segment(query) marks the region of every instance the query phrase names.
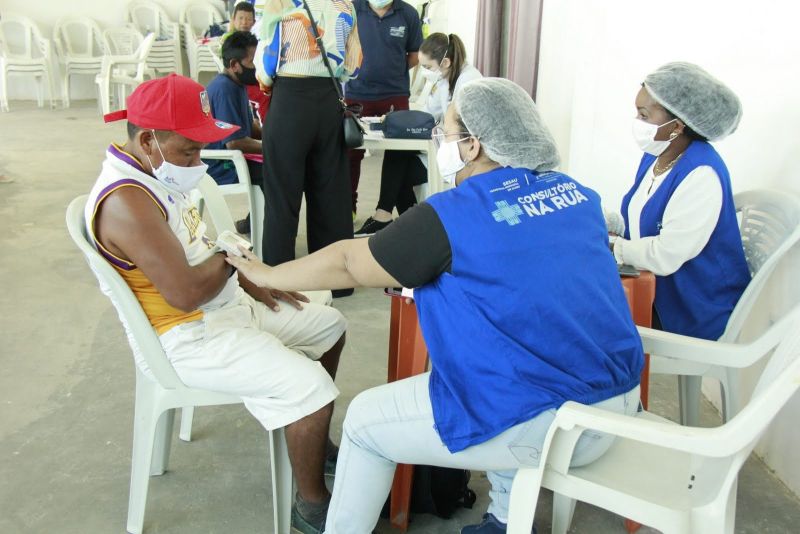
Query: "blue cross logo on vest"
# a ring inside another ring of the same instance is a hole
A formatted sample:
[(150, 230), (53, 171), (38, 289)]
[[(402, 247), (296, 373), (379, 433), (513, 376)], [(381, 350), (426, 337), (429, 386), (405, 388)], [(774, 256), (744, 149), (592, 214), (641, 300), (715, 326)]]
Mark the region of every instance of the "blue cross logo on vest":
[(494, 202), (498, 209), (491, 212), (496, 222), (506, 222), (511, 226), (521, 223), (519, 216), (523, 213), (519, 205), (515, 204), (510, 206), (507, 201)]

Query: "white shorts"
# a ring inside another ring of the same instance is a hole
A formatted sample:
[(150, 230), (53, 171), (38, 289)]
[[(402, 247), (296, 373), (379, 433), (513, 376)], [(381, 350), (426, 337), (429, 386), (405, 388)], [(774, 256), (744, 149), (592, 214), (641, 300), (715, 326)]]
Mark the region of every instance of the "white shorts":
[(274, 312), (239, 289), (237, 295), (222, 307), (205, 313), (202, 320), (178, 325), (160, 336), (161, 344), (182, 382), (188, 386), (240, 396), (246, 407), (268, 431), (283, 427), (317, 411), (335, 399), (339, 392), (329, 375), (317, 360), (341, 338), (346, 328), (346, 320), (337, 309), (319, 304), (303, 303), (300, 311), (285, 302), (279, 302), (280, 311)]

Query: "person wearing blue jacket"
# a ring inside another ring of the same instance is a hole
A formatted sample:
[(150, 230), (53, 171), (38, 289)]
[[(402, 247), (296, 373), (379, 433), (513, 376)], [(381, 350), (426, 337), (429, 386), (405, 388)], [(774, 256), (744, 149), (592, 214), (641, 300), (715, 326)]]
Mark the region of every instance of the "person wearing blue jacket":
[(745, 257), (737, 220), (729, 172), (722, 158), (709, 142), (722, 139), (737, 129), (742, 112), (740, 100), (729, 88), (697, 65), (676, 61), (663, 66), (646, 77), (636, 98), (637, 116), (633, 123), (633, 135), (643, 154), (634, 183), (622, 200), (622, 220), (610, 218), (609, 230), (620, 235), (613, 245), (617, 262), (652, 271), (656, 276), (656, 288), (654, 324), (666, 331), (711, 340), (718, 339), (723, 333), (731, 313), (751, 278)]
[[(608, 236), (598, 195), (570, 176), (554, 170), (560, 160), (554, 142), (529, 95), (512, 81), (488, 77), (465, 83), (446, 112), (442, 128), (435, 132), (439, 171), (458, 185), (406, 211), (391, 225), (367, 239), (343, 240), (304, 258), (272, 268), (261, 264), (253, 254), (228, 259), (242, 275), (261, 286), (288, 289), (403, 286), (412, 288), (431, 362), (431, 372), (364, 391), (351, 402), (345, 419), (333, 494), (324, 528), (325, 533), (370, 533), (389, 492), (397, 462), (489, 471), (492, 503), (481, 524), (464, 527), (461, 533), (505, 533), (511, 482), (519, 465), (537, 465), (544, 438), (559, 406), (572, 400), (627, 415), (637, 412), (643, 352), (608, 244)], [(612, 437), (587, 431), (579, 440), (572, 465), (584, 465), (600, 457), (610, 446)]]

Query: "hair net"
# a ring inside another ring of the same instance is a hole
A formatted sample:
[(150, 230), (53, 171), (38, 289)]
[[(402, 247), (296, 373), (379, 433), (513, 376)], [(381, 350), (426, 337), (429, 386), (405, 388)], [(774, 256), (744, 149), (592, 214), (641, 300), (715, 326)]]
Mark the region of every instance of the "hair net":
[(644, 86), (653, 98), (666, 109), (681, 120), (691, 129), (708, 140), (720, 140), (736, 130), (742, 114), (741, 103), (733, 91), (697, 65), (685, 62), (674, 62), (666, 64), (647, 76), (644, 82)]
[(482, 78), (466, 83), (456, 94), (454, 100), (456, 110), (470, 133), (479, 139), (487, 156), (502, 166), (525, 168), (540, 171), (552, 170), (560, 163), (559, 155), (553, 138), (543, 122), (531, 97), (518, 85), (508, 80), (499, 78)]

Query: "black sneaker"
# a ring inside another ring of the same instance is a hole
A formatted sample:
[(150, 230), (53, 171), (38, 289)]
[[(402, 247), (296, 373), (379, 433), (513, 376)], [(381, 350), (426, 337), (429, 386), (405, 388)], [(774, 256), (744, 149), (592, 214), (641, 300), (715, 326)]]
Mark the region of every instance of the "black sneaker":
[(343, 289), (336, 289), (332, 290), (332, 297), (335, 298), (339, 298), (351, 296), (354, 292), (354, 288), (345, 288)]
[(241, 235), (250, 235), (250, 214), (246, 218), (239, 220), (235, 222), (235, 228), (237, 233)]
[(354, 233), (354, 237), (363, 237), (370, 236), (381, 230), (391, 224), (394, 221), (381, 222), (369, 217), (360, 229)]

